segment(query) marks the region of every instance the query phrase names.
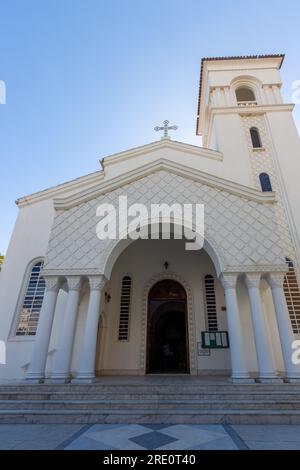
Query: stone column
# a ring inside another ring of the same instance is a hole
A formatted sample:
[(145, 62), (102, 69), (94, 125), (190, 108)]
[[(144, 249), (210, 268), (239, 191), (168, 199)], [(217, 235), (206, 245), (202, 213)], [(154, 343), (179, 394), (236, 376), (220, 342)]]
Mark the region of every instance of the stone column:
[(101, 291), (106, 282), (105, 276), (102, 275), (98, 276), (89, 276), (90, 291), (90, 295), (83, 343), (79, 371), (76, 380), (91, 382), (95, 377), (95, 360), (97, 343), (98, 325), (100, 313)]
[(221, 107), (221, 94), (219, 86), (218, 88), (215, 88), (214, 91), (215, 103), (216, 107)]
[(80, 276), (69, 276), (67, 280), (69, 290), (67, 304), (61, 334), (59, 347), (55, 359), (54, 370), (50, 379), (66, 382), (70, 378), (70, 371), (72, 352), (74, 340), (78, 308), (80, 294), (81, 282)]
[(273, 93), (275, 100), (274, 98), (275, 104), (280, 104), (282, 103), (282, 99), (279, 86), (277, 85), (273, 85), (272, 88)]
[(233, 104), (231, 100), (230, 89), (230, 87), (226, 87), (228, 86), (224, 87), (225, 106), (230, 107), (228, 106), (233, 106)]
[(291, 382), (300, 382), (300, 365), (294, 364), (292, 360), (293, 351), (292, 344), (295, 339), (292, 328), (283, 287), (284, 278), (284, 274), (280, 273), (269, 274), (267, 279), (271, 288), (273, 300), (277, 321), (282, 351), (285, 367), (286, 379)]
[(261, 297), (260, 289), (261, 273), (250, 273), (246, 275), (246, 283), (248, 290), (254, 334), (259, 371), (259, 379), (263, 382), (275, 382), (279, 380), (277, 376), (273, 361), (271, 349), (271, 344), (268, 337), (267, 327)]
[(58, 292), (60, 287), (60, 279), (57, 277), (45, 277), (46, 290), (45, 291), (42, 307), (40, 314), (33, 350), (32, 356), (26, 377), (26, 380), (30, 380), (36, 382), (42, 382), (45, 376), (45, 370), (51, 333)]
[(237, 296), (236, 290), (237, 276), (236, 274), (222, 274), (220, 278), (224, 288), (226, 301), (228, 330), (230, 343), (230, 349), (232, 369), (232, 382), (242, 382), (247, 383), (252, 381), (249, 376), (249, 373), (247, 367), (242, 335), (242, 331)]
[(273, 104), (273, 94), (271, 86), (267, 85), (266, 84), (263, 88), (265, 92), (266, 100), (266, 104)]

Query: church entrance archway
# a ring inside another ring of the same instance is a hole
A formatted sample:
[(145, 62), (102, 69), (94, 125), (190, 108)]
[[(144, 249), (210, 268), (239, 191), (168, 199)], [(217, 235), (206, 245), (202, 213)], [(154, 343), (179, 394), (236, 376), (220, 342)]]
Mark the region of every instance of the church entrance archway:
[(156, 283), (151, 289), (148, 296), (147, 352), (147, 373), (189, 373), (189, 367), (188, 334), (187, 309), (187, 296), (184, 287), (176, 281), (170, 279), (166, 279)]

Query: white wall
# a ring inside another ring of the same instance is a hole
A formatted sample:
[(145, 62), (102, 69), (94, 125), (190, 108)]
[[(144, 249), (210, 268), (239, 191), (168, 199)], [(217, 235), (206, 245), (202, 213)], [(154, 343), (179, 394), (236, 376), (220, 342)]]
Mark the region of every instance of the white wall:
[(223, 152), (222, 173), (222, 177), (227, 179), (249, 187), (253, 186), (253, 181), (251, 168), (249, 158), (249, 154), (247, 144), (241, 122), (240, 116), (236, 113), (221, 115), (216, 115), (214, 119), (215, 135), (218, 147)]
[(45, 256), (54, 213), (52, 201), (48, 200), (29, 206), (23, 207), (19, 212), (15, 226), (6, 255), (1, 275), (0, 290), (1, 305), (0, 306), (0, 340), (6, 341), (7, 351), (7, 365), (0, 365), (0, 377), (10, 378), (19, 377), (23, 374), (22, 366), (30, 361), (33, 343), (32, 339), (17, 337), (16, 338), (11, 330), (15, 315), (18, 315), (17, 306), (20, 301), (19, 297), (23, 282), (26, 282), (25, 275), (28, 266), (34, 258)]
[(299, 204), (300, 200), (299, 187), (300, 163), (300, 141), (293, 117), (291, 112), (267, 113), (267, 119), (269, 126), (270, 135), (273, 145), (274, 158), (277, 163), (282, 176), (283, 190), (284, 197), (289, 208), (295, 228), (297, 233), (296, 237), (297, 241), (298, 263), (300, 259), (300, 215)]

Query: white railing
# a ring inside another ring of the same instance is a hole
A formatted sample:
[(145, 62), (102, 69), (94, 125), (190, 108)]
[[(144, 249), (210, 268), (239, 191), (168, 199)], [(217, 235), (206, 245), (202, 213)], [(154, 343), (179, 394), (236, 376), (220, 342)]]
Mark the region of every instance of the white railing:
[(238, 106), (244, 107), (248, 107), (257, 106), (257, 101), (238, 101)]

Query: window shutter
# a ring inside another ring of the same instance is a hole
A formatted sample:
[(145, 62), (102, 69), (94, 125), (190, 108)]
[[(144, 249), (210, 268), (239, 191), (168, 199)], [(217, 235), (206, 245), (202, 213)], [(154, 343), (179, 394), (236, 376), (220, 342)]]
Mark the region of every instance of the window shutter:
[(208, 331), (217, 331), (218, 329), (217, 314), (216, 303), (215, 288), (214, 277), (211, 275), (206, 275), (205, 278), (205, 291), (206, 305), (207, 321), (207, 325)]
[(283, 285), (289, 313), (293, 331), (296, 334), (300, 334), (300, 291), (293, 262), (288, 258), (285, 259), (289, 268), (285, 276)]
[(131, 294), (131, 284), (132, 284), (130, 276), (125, 276), (122, 280), (121, 292), (120, 311), (119, 324), (118, 341), (127, 341), (129, 337), (129, 318), (130, 314)]

